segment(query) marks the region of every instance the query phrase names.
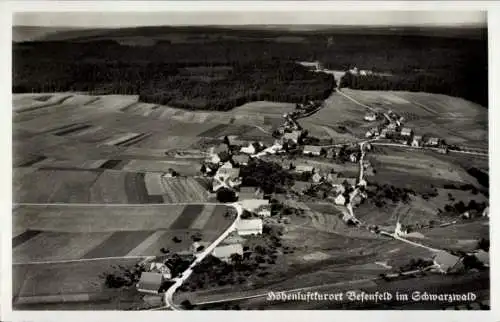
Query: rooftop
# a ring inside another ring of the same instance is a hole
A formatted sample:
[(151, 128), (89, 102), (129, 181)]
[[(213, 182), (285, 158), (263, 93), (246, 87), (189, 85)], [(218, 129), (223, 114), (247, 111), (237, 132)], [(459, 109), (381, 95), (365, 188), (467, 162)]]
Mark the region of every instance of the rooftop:
[(137, 288), (141, 290), (151, 291), (154, 292), (158, 292), (160, 288), (163, 281), (163, 277), (162, 274), (158, 273), (148, 272), (143, 272), (141, 275)]
[(320, 153), (322, 149), (322, 147), (321, 146), (305, 145), (303, 151), (306, 152), (311, 152)]

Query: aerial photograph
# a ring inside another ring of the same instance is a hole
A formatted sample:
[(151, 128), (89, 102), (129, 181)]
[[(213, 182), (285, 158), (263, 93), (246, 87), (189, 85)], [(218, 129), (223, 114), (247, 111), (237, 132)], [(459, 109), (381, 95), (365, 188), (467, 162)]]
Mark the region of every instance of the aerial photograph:
[(12, 17), (12, 303), (13, 311), (75, 311), (290, 310), (490, 310), (488, 99), (488, 33), (486, 12), (381, 11), (374, 12), (277, 11), (221, 12), (15, 12)]

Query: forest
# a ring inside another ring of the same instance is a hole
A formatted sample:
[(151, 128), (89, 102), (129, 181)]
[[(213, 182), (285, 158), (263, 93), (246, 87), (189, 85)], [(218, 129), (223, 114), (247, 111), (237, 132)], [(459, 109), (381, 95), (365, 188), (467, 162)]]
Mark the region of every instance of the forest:
[[(177, 40), (158, 39), (152, 34), (140, 34), (143, 29), (120, 31), (121, 40), (116, 34), (102, 35), (97, 38), (66, 41), (38, 41), (13, 43), (13, 92), (89, 91), (93, 94), (138, 94), (141, 101), (191, 109), (226, 110), (252, 100), (264, 100), (296, 102), (326, 98), (335, 87), (334, 76), (311, 72), (294, 62), (319, 60), (327, 69), (344, 70), (354, 67), (392, 75), (388, 77), (374, 76), (358, 77), (350, 76), (343, 78), (342, 86), (363, 89), (389, 89), (434, 92), (462, 97), (486, 106), (488, 94), (487, 41), (483, 39), (471, 39), (418, 36), (354, 34), (316, 33), (300, 34), (299, 41), (284, 41), (282, 37), (293, 36), (292, 32), (281, 31), (277, 34), (263, 34), (261, 38), (253, 31), (232, 31), (229, 38), (207, 28), (205, 34), (198, 30), (184, 34), (186, 41), (179, 41), (179, 31), (175, 34)], [(131, 37), (152, 37), (152, 45), (134, 45)], [(150, 32), (161, 33), (161, 28)], [(171, 28), (165, 32), (176, 32)], [(197, 43), (191, 42), (195, 36)]]

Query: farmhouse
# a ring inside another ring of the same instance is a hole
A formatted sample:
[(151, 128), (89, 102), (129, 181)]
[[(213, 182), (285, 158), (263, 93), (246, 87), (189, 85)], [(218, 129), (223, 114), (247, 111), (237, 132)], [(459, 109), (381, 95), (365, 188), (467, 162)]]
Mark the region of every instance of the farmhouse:
[(412, 134), (412, 130), (409, 128), (403, 128), (401, 131), (401, 135), (404, 136), (411, 136)]
[(241, 187), (240, 190), (239, 194), (239, 198), (240, 200), (251, 199), (263, 199), (264, 195), (263, 191), (260, 188), (256, 187)]
[(233, 156), (233, 161), (240, 165), (247, 165), (249, 161), (249, 156), (244, 154), (239, 154), (241, 155), (237, 155)]
[(318, 173), (314, 173), (312, 177), (313, 178), (311, 178), (314, 183), (318, 183), (324, 178)]
[(345, 196), (344, 198), (343, 194), (339, 194), (334, 200), (335, 204), (338, 205), (345, 205), (346, 201)]
[(213, 180), (213, 191), (215, 192), (224, 187), (229, 187), (233, 188), (241, 184), (241, 181), (239, 177), (240, 169), (238, 168), (219, 168)]
[(309, 172), (313, 173), (314, 171), (314, 167), (310, 165), (308, 165), (300, 164), (295, 167), (295, 172), (302, 173)]
[(237, 225), (236, 229), (239, 235), (243, 236), (250, 235), (257, 235), (262, 234), (263, 223), (261, 218), (258, 219), (243, 219), (238, 222)]
[(377, 118), (376, 114), (369, 112), (371, 113), (367, 113), (364, 117), (364, 120), (371, 122), (376, 120)]
[(354, 163), (356, 163), (358, 159), (357, 154), (355, 153), (351, 153), (349, 156), (349, 160)]
[(411, 144), (412, 147), (421, 147), (422, 145), (422, 136), (416, 136), (418, 135), (414, 136), (412, 141)]
[(322, 152), (322, 147), (319, 146), (305, 145), (303, 150), (303, 154), (308, 155), (320, 156)]
[(299, 140), (301, 135), (301, 131), (293, 131), (291, 132), (286, 132), (282, 137), (282, 142), (285, 143), (292, 142), (296, 144), (297, 144)]
[(148, 272), (143, 272), (138, 283), (136, 285), (137, 290), (140, 292), (152, 294), (159, 294), (159, 292), (164, 280), (163, 275), (160, 273)]
[(171, 277), (171, 272), (169, 268), (163, 263), (157, 262), (153, 262), (150, 264), (149, 271), (149, 272), (162, 274), (163, 278), (166, 279), (170, 279)]
[(213, 255), (221, 260), (226, 262), (230, 262), (231, 258), (231, 255), (235, 254), (242, 255), (243, 255), (243, 248), (241, 244), (237, 243), (238, 244), (233, 244), (217, 246), (213, 251)]
[(463, 266), (462, 260), (458, 257), (451, 254), (445, 251), (440, 251), (433, 257), (434, 264), (436, 267), (440, 272), (445, 274), (459, 271)]
[(440, 142), (440, 139), (435, 137), (432, 137), (428, 139), (427, 144), (427, 145), (432, 146), (438, 146)]
[(263, 144), (254, 142), (255, 143), (251, 143), (247, 146), (240, 149), (240, 152), (253, 155), (254, 154), (258, 152), (262, 147), (262, 145)]

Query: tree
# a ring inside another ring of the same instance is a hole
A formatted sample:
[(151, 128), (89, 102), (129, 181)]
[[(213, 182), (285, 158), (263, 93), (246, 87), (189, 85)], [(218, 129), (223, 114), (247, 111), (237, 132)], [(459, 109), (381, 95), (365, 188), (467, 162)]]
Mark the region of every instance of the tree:
[(234, 253), (230, 255), (230, 258), (231, 262), (236, 264), (241, 263), (241, 262), (243, 259), (242, 255), (241, 255), (237, 253)]
[(490, 243), (489, 239), (481, 238), (478, 243), (478, 248), (483, 250), (489, 253)]
[(226, 188), (222, 188), (218, 190), (216, 196), (218, 201), (224, 203), (233, 202), (237, 200), (236, 194), (233, 190)]
[(194, 309), (194, 305), (193, 304), (192, 305), (190, 301), (186, 299), (187, 300), (182, 301), (181, 304), (182, 307), (187, 310), (192, 310)]

